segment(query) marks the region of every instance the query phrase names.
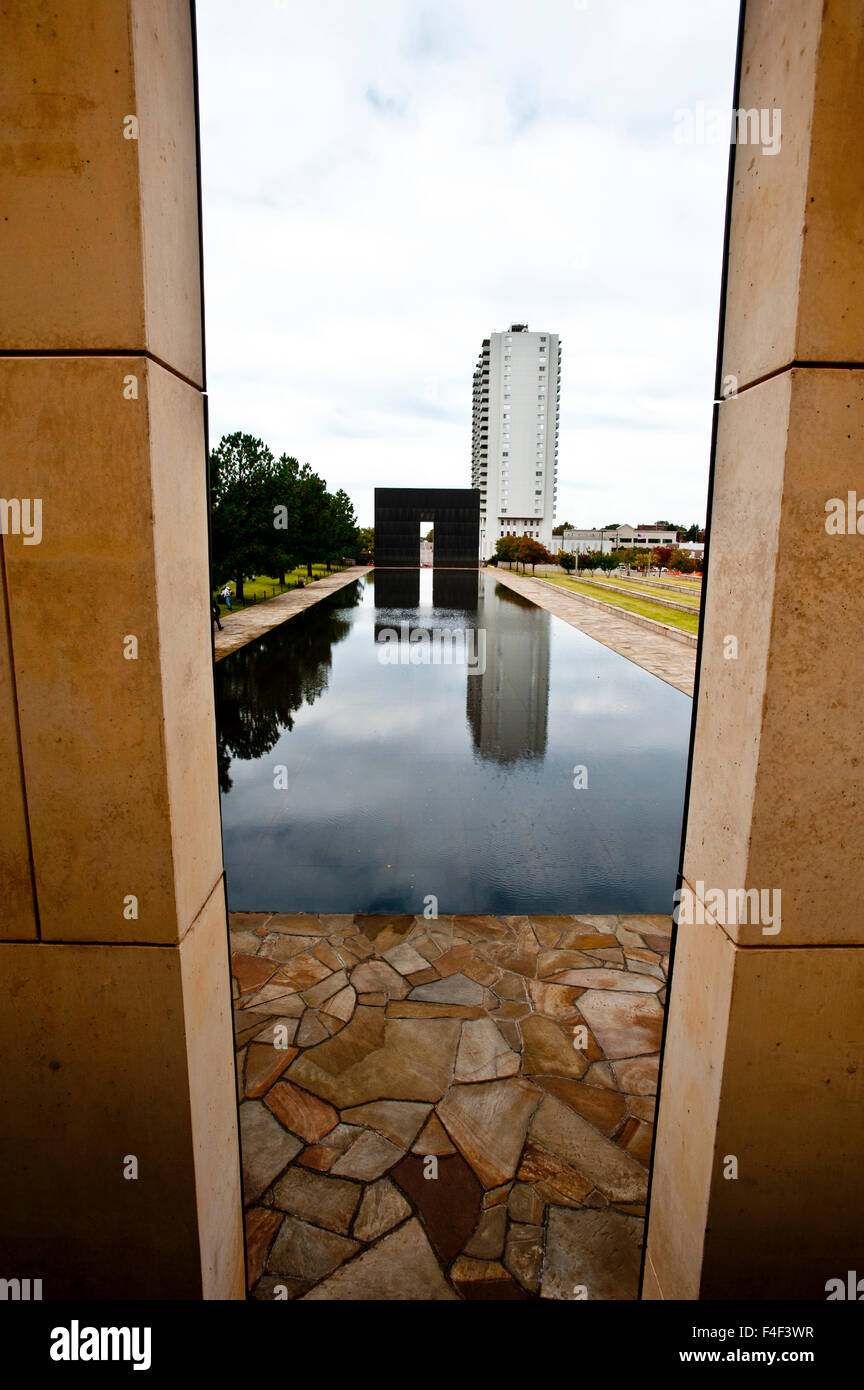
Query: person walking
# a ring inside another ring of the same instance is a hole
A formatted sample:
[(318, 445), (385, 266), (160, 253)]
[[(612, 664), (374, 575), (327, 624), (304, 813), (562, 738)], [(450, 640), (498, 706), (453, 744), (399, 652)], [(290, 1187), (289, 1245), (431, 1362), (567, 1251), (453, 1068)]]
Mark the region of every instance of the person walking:
[(218, 600), (215, 596), (211, 602), (211, 608), (212, 618), (215, 622), (219, 631), (223, 630), (220, 618), (220, 609)]
[(230, 587), (230, 583), (227, 582), (221, 592), (221, 596), (224, 601), (229, 612), (232, 612), (231, 605), (232, 592)]

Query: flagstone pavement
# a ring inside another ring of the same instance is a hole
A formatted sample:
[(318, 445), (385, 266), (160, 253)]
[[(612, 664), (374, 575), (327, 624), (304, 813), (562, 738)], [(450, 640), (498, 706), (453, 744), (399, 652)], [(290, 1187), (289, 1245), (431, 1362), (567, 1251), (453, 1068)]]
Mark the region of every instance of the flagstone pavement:
[(257, 1299), (362, 1300), (632, 1299), (636, 1297), (672, 920), (665, 916), (450, 917), (230, 914), (232, 966), (250, 1295)]

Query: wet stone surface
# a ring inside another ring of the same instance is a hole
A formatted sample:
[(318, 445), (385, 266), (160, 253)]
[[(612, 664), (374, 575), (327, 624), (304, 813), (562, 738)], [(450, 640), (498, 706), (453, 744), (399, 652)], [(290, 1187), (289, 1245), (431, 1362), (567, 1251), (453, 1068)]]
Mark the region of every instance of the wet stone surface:
[(623, 1300), (636, 1298), (662, 1018), (662, 989), (672, 918), (649, 916), (415, 917), (410, 916), (230, 914), (250, 1296), (258, 1299), (367, 1300)]

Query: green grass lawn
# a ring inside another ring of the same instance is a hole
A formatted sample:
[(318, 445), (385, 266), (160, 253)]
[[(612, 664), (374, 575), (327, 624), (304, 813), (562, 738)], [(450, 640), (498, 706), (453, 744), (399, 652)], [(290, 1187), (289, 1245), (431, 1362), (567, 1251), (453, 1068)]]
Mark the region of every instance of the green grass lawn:
[[(283, 590), (279, 577), (261, 575), (244, 582), (245, 606), (249, 606), (254, 602), (265, 601), (289, 589), (296, 588), (298, 579), (303, 578), (309, 584), (306, 565), (301, 565), (286, 574), (286, 583)], [(317, 579), (328, 573), (326, 564), (313, 564), (313, 578)], [(232, 612), (242, 611), (244, 603), (238, 604), (236, 598), (232, 600)], [(220, 600), (220, 616), (228, 611), (227, 606)], [(342, 569), (342, 566), (334, 566), (330, 572), (335, 573)], [(232, 589), (236, 588), (232, 580)]]
[(659, 590), (653, 590), (640, 581), (611, 575), (603, 579), (595, 578), (595, 572), (590, 572), (590, 579), (588, 574), (584, 574), (584, 581), (593, 584), (601, 584), (605, 583), (619, 587), (630, 593), (645, 595), (655, 592), (657, 598), (665, 597), (674, 602), (690, 602), (697, 613), (701, 599), (701, 590), (687, 590), (674, 594), (669, 591)]
[(693, 634), (698, 634), (698, 613), (690, 614), (662, 607), (649, 601), (627, 597), (609, 592), (601, 597), (601, 591), (596, 589), (586, 592), (579, 583), (563, 576), (543, 575), (544, 579), (587, 597), (595, 598), (611, 607), (619, 608), (640, 615)]

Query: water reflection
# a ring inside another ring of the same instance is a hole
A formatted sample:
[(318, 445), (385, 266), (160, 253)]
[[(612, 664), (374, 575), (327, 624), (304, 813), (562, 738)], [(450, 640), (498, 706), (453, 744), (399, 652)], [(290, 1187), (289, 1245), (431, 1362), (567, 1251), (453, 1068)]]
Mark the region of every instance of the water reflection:
[(228, 793), (233, 785), (230, 773), (232, 760), (250, 761), (261, 758), (275, 747), (283, 730), (293, 730), (294, 716), (303, 704), (311, 705), (326, 692), (334, 647), (348, 636), (351, 626), (343, 611), (358, 604), (361, 598), (358, 585), (345, 589), (338, 609), (325, 602), (316, 605), (314, 621), (311, 609), (291, 620), (291, 648), (285, 645), (285, 627), (275, 629), (219, 662), (214, 670), (217, 714), (217, 754), (220, 792)]
[[(479, 755), (504, 765), (544, 756), (547, 748), (551, 615), (504, 585), (495, 582), (492, 601), (495, 606), (495, 619), (490, 622), (485, 597), (479, 609), (478, 624), (486, 627), (486, 670), (479, 678), (467, 680), (466, 710), (474, 747)], [(531, 618), (526, 622), (526, 610), (531, 610)]]
[[(690, 713), (690, 699), (495, 581), (492, 572), (428, 571), (381, 571), (346, 587), (217, 665), (217, 709), (225, 859), (232, 910), (422, 912), (425, 896), (435, 894), (440, 913), (668, 912), (675, 884)], [(382, 663), (377, 634), (402, 625), (436, 634), (458, 629), (486, 640), (485, 669), (473, 675), (460, 664)], [(588, 766), (588, 786), (576, 789), (572, 775), (575, 764)], [(275, 766), (287, 769), (287, 785), (274, 781)]]

